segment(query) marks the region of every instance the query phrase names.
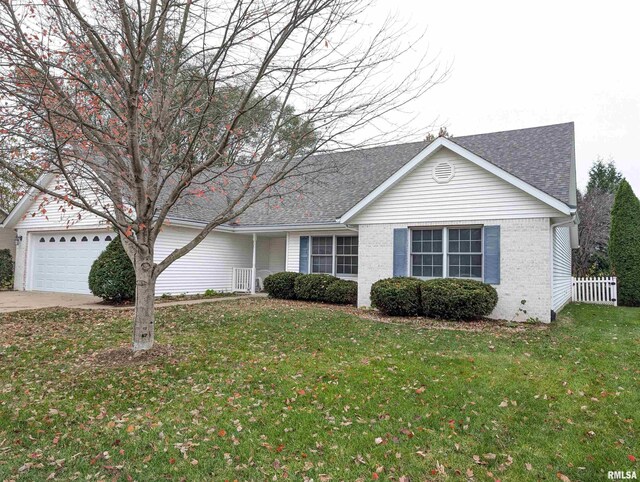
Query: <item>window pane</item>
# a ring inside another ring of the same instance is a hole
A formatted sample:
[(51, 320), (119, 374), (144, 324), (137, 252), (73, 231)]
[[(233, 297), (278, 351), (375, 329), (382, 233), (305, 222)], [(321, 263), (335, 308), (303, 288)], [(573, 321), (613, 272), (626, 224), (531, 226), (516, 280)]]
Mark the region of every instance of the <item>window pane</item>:
[(333, 256), (312, 256), (312, 273), (332, 274), (332, 264)]
[(465, 277), (482, 278), (482, 255), (458, 254), (449, 254), (449, 277)]
[(325, 237), (312, 237), (312, 255), (329, 255), (333, 254), (333, 237), (329, 236)]
[(351, 237), (336, 237), (336, 251), (338, 255), (344, 254), (345, 255), (358, 255), (358, 237), (355, 236)]
[(441, 253), (443, 248), (442, 241), (442, 229), (429, 229), (427, 230), (412, 230), (412, 245), (411, 243), (412, 253)]
[(442, 277), (442, 254), (437, 254), (433, 255), (429, 254), (414, 254), (412, 257), (412, 276), (425, 277)]
[(459, 229), (449, 229), (449, 253), (482, 253), (481, 231), (482, 232), (481, 228), (469, 228)]
[(337, 263), (336, 270), (337, 274), (358, 274), (358, 260), (357, 256), (337, 256)]

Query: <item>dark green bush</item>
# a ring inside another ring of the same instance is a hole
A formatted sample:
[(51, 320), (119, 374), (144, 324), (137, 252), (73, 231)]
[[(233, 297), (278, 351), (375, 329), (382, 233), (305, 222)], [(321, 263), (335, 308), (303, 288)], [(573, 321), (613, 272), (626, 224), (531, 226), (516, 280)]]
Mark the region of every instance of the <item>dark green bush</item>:
[(640, 306), (640, 202), (627, 181), (623, 180), (617, 190), (611, 214), (611, 226), (609, 246), (609, 254), (611, 263), (618, 280), (618, 303), (625, 306)]
[(11, 288), (13, 284), (13, 279), (14, 265), (12, 257), (9, 249), (0, 249), (0, 289), (4, 289)]
[(339, 278), (325, 274), (305, 274), (296, 278), (294, 286), (296, 298), (300, 300), (313, 301), (325, 301), (326, 290), (330, 284), (334, 283)]
[(92, 293), (106, 301), (119, 303), (126, 301), (131, 301), (135, 299), (136, 279), (134, 268), (123, 247), (119, 237), (116, 237), (107, 247), (94, 262), (91, 268), (89, 276), (89, 287)]
[(280, 273), (275, 273), (266, 277), (264, 281), (264, 288), (271, 298), (286, 299), (294, 299), (296, 298), (294, 286), (295, 284), (295, 280), (303, 274), (295, 272), (278, 272)]
[(326, 288), (325, 297), (325, 301), (329, 303), (348, 305), (357, 305), (357, 299), (358, 285), (356, 281), (351, 281), (338, 279), (332, 283)]
[(449, 279), (435, 279), (424, 282), (421, 293), (423, 313), (429, 317), (452, 320), (473, 320), (489, 315), (496, 306), (498, 299), (496, 290), (490, 285), (475, 280), (447, 278)]
[(416, 278), (398, 277), (376, 281), (372, 286), (371, 291), (371, 299), (372, 305), (386, 315), (395, 316), (414, 316), (422, 314), (421, 295), (421, 287), (424, 283)]

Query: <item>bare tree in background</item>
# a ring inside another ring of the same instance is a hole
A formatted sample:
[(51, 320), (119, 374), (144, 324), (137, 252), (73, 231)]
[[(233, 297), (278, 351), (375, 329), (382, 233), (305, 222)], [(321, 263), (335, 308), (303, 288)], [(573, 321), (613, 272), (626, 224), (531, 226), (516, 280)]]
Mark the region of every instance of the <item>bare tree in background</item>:
[[(359, 0), (94, 0), (0, 1), (0, 95), (2, 103), (0, 118), (0, 168), (41, 192), (49, 199), (98, 215), (122, 235), (124, 247), (135, 268), (137, 280), (133, 350), (151, 349), (154, 339), (154, 295), (156, 279), (170, 265), (198, 245), (214, 228), (239, 216), (253, 204), (301, 191), (328, 166), (316, 164), (313, 153), (362, 145), (354, 141), (365, 127), (384, 132), (384, 116), (415, 99), (445, 76), (419, 52), (400, 26), (388, 21), (374, 31), (362, 23), (368, 4)], [(154, 243), (176, 204), (196, 198), (211, 198), (211, 218), (194, 239), (159, 261), (154, 261)], [(52, 173), (60, 180), (53, 189), (24, 175), (12, 160), (26, 161), (41, 174)], [(404, 76), (398, 76), (403, 58), (411, 67)], [(384, 136), (369, 142), (383, 142)]]
[(580, 247), (573, 251), (573, 274), (580, 277), (591, 276), (603, 276), (611, 274), (611, 269), (608, 252), (611, 221), (611, 211), (616, 191), (620, 183), (624, 178), (617, 169), (613, 160), (606, 162), (599, 157), (593, 163), (589, 171), (589, 180), (584, 193), (578, 192), (577, 209), (580, 218), (579, 231)]

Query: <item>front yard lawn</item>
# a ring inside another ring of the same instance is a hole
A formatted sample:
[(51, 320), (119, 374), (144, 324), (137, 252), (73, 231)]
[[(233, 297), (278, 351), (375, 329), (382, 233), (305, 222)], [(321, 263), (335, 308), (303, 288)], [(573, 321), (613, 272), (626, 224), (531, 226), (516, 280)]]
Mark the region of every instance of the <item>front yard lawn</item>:
[(370, 480), (607, 480), (607, 470), (640, 471), (639, 425), (640, 415), (640, 309), (570, 305), (554, 325), (503, 325), (464, 330), (426, 324), (380, 323), (341, 309), (268, 300), (242, 300), (159, 309), (156, 340), (166, 354), (160, 358), (128, 361), (105, 355), (104, 350), (129, 343), (131, 312), (51, 310), (7, 314), (0, 317), (0, 480), (180, 480)]

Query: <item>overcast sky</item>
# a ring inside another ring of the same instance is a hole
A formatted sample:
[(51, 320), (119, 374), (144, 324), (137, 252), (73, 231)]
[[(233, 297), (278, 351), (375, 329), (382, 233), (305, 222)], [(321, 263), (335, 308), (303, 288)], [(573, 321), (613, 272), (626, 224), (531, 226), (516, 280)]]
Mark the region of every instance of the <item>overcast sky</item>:
[(394, 12), (403, 20), (426, 27), (430, 50), (443, 63), (453, 63), (450, 78), (443, 84), (435, 87), (407, 110), (419, 113), (425, 125), (436, 118), (455, 136), (575, 121), (578, 188), (586, 184), (587, 172), (593, 160), (599, 156), (612, 159), (631, 183), (636, 194), (640, 195), (640, 33), (637, 23), (640, 18), (640, 4), (631, 0), (601, 2), (542, 0), (527, 3), (510, 1), (468, 1), (380, 0), (375, 7), (376, 16)]

